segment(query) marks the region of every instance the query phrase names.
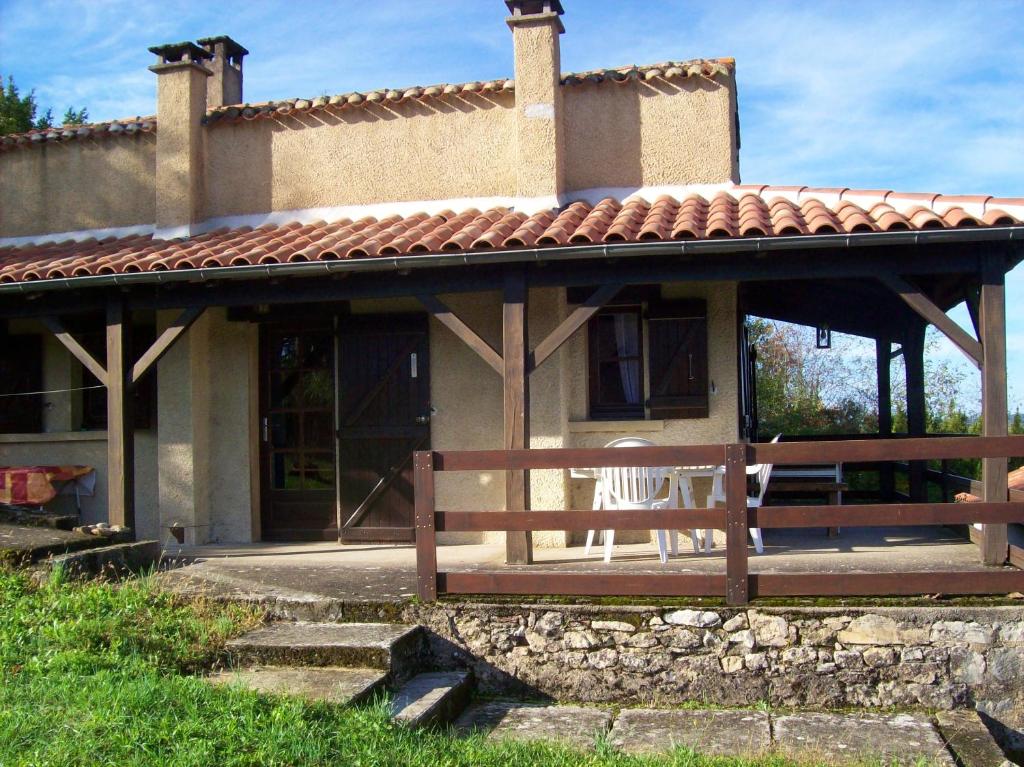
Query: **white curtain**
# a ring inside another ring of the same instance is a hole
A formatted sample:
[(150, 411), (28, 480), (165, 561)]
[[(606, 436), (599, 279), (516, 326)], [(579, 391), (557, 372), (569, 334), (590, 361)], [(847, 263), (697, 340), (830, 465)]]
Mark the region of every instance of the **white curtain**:
[[(618, 357), (639, 357), (639, 337), (637, 325), (638, 318), (632, 314), (614, 314), (614, 327)], [(639, 404), (641, 400), (641, 387), (639, 358), (619, 361), (621, 382), (626, 402), (630, 404)]]

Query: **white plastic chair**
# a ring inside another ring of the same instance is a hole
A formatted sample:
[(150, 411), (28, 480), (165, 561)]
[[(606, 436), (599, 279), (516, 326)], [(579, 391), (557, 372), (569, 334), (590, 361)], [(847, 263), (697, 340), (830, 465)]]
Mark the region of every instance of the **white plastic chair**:
[[(601, 469), (601, 477), (595, 490), (593, 506), (594, 510), (602, 508), (610, 510), (662, 509), (673, 508), (678, 496), (674, 472), (666, 468), (638, 467), (609, 467)], [(622, 438), (608, 443), (605, 447), (610, 448), (655, 446), (652, 442), (639, 438)], [(604, 532), (604, 562), (610, 562), (615, 530), (607, 528)], [(667, 551), (666, 530), (657, 530), (659, 554), (662, 563), (667, 562)], [(596, 534), (596, 530), (589, 530), (585, 547), (585, 555), (589, 555)], [(671, 543), (673, 555), (678, 554), (678, 542), (677, 533), (674, 529), (671, 533)], [(657, 499), (667, 477), (670, 483), (668, 497), (664, 499)]]
[[(765, 496), (773, 467), (770, 463), (751, 465), (747, 467), (747, 475), (756, 475), (758, 484), (758, 496), (747, 496), (746, 503), (748, 508), (761, 506)], [(722, 480), (724, 473), (724, 466), (716, 474), (713, 484), (712, 494), (707, 497), (707, 508), (713, 508), (718, 501), (725, 502), (726, 497)], [(760, 528), (749, 528), (750, 535), (754, 543), (756, 552), (761, 555), (764, 551), (762, 534)], [(711, 531), (705, 531), (705, 543), (707, 552), (711, 552)], [(783, 434), (779, 433), (770, 442), (777, 443)]]

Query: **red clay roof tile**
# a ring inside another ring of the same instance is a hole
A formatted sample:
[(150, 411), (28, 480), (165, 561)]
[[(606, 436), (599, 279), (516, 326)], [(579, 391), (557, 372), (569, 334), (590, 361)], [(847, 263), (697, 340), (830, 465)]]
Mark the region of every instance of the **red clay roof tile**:
[(658, 241), (739, 237), (763, 237), (987, 226), (1024, 226), (1024, 199), (892, 193), (888, 191), (742, 185), (717, 192), (710, 201), (695, 192), (678, 198), (662, 194), (651, 203), (638, 194), (621, 200), (608, 197), (593, 205), (578, 200), (560, 210), (550, 209), (531, 214), (499, 207), (482, 211), (474, 209), (360, 219), (220, 228), (187, 239), (161, 240), (143, 234), (0, 247), (0, 283), (23, 282), (103, 274), (201, 268), (216, 269), (247, 265), (525, 247), (557, 247), (579, 243)]

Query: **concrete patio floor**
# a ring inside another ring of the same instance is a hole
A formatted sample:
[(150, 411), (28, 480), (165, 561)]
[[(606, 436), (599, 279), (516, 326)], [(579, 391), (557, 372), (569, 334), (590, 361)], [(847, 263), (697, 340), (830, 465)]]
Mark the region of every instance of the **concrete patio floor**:
[[(326, 598), (360, 602), (402, 601), (416, 595), (416, 554), (413, 545), (343, 545), (326, 542), (294, 544), (268, 543), (183, 547), (165, 552), (165, 560), (180, 560), (188, 565), (164, 575), (173, 583), (212, 584), (221, 592), (258, 592), (282, 598)], [(979, 563), (977, 547), (947, 528), (900, 528), (860, 528), (843, 530), (839, 538), (827, 538), (823, 529), (765, 531), (765, 553), (757, 556), (751, 547), (749, 565), (751, 573), (942, 571), (973, 571), (986, 569)], [(710, 554), (694, 554), (688, 536), (680, 535), (680, 554), (661, 565), (655, 544), (616, 545), (612, 561), (606, 565), (597, 547), (585, 558), (582, 547), (536, 549), (534, 566), (505, 566), (503, 544), (438, 546), (439, 571), (517, 570), (629, 572), (634, 573), (682, 572), (695, 573), (725, 573), (725, 549), (719, 546)]]

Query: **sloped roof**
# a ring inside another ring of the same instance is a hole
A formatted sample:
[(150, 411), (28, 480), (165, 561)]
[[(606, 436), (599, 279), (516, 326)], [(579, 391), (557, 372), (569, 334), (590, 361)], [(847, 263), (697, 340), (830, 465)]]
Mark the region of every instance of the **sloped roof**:
[(163, 240), (149, 234), (0, 247), (0, 284), (121, 273), (238, 266), (463, 252), (469, 254), (498, 249), (551, 248), (588, 244), (852, 234), (1024, 225), (1024, 199), (899, 193), (893, 191), (740, 185), (717, 192), (709, 199), (696, 192), (647, 198), (638, 193), (619, 200), (610, 196), (594, 204), (581, 201), (531, 214), (505, 207), (471, 208), (352, 219), (303, 221), (217, 229), (187, 238)]

